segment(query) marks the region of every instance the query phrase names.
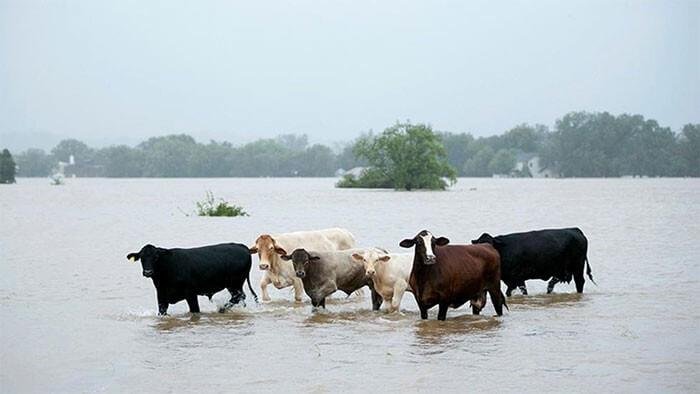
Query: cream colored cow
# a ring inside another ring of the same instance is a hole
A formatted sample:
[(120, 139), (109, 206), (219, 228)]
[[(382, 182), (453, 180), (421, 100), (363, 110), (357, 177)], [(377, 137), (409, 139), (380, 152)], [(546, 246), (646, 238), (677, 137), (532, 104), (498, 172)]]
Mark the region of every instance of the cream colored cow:
[(259, 268), (266, 271), (260, 284), (263, 301), (269, 301), (270, 297), (266, 287), (271, 283), (279, 290), (290, 286), (294, 286), (295, 300), (301, 303), (303, 291), (303, 283), (295, 274), (291, 261), (284, 261), (279, 257), (299, 248), (307, 248), (320, 251), (330, 251), (348, 249), (354, 247), (355, 239), (349, 231), (339, 228), (332, 228), (314, 231), (304, 231), (275, 234), (262, 234), (255, 240), (255, 245), (250, 248), (251, 255), (257, 253), (260, 259)]
[(387, 310), (393, 312), (399, 309), (403, 295), (405, 291), (411, 291), (410, 287), (408, 283), (412, 268), (413, 260), (413, 254), (393, 254), (374, 248), (365, 250), (363, 253), (354, 253), (352, 257), (356, 263), (364, 264), (366, 274), (372, 279), (376, 292), (380, 294), (384, 301), (388, 303)]

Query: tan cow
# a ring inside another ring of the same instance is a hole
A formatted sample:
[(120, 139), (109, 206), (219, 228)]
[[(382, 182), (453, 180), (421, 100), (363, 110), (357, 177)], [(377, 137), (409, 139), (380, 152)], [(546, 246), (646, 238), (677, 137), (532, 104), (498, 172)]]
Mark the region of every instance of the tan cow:
[(332, 228), (314, 231), (304, 231), (275, 234), (262, 234), (257, 238), (254, 246), (250, 248), (251, 255), (257, 253), (259, 257), (259, 269), (266, 271), (260, 284), (263, 301), (269, 301), (270, 297), (266, 287), (271, 283), (279, 290), (290, 286), (294, 287), (295, 299), (298, 303), (302, 300), (303, 286), (301, 279), (296, 277), (291, 261), (282, 260), (280, 256), (302, 247), (320, 251), (330, 251), (348, 249), (354, 247), (355, 239), (349, 231), (339, 228)]
[(410, 277), (413, 261), (413, 254), (391, 254), (376, 248), (366, 250), (362, 253), (354, 253), (352, 257), (354, 261), (364, 265), (366, 275), (370, 277), (374, 285), (374, 289), (388, 304), (387, 309), (390, 313), (399, 310), (402, 298), (405, 291), (412, 292), (408, 283)]

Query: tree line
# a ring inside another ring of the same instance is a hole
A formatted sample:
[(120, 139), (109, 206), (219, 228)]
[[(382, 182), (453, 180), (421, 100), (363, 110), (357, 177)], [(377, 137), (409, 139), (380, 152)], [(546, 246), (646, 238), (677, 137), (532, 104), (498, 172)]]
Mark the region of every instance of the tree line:
[[(551, 131), (547, 126), (521, 124), (500, 135), (476, 138), (468, 133), (434, 132), (428, 126), (428, 132), (436, 135), (436, 141), (444, 147), (445, 159), (452, 170), (441, 169), (450, 179), (454, 176), (489, 177), (495, 174), (527, 176), (532, 174), (513, 170), (521, 157), (537, 155), (543, 165), (563, 177), (672, 176), (700, 176), (700, 124), (689, 124), (676, 132), (640, 115), (614, 115), (607, 113), (571, 112), (558, 119)], [(392, 154), (391, 150), (369, 149), (371, 141), (379, 136), (369, 132), (337, 152), (323, 144), (310, 144), (306, 135), (283, 135), (276, 138), (262, 139), (239, 146), (224, 142), (199, 143), (186, 134), (153, 137), (133, 147), (121, 145), (95, 149), (76, 139), (63, 140), (48, 153), (39, 149), (30, 149), (15, 156), (19, 177), (48, 176), (60, 161), (68, 164), (71, 154), (75, 159), (75, 165), (68, 167), (78, 176), (125, 177), (325, 177), (335, 175), (338, 168), (347, 169), (382, 160)], [(411, 124), (398, 124), (387, 129), (406, 127)]]

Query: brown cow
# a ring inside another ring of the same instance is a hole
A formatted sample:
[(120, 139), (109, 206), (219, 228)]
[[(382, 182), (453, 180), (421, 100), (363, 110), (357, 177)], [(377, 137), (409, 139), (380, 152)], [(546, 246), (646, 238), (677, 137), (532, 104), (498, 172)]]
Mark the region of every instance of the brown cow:
[(498, 252), (489, 244), (469, 245), (447, 245), (450, 241), (444, 237), (435, 238), (429, 231), (423, 230), (413, 238), (401, 241), (400, 246), (406, 248), (415, 247), (414, 259), (409, 284), (413, 292), (423, 320), (428, 318), (428, 309), (439, 304), (438, 320), (445, 320), (448, 307), (457, 308), (471, 300), (472, 312), (477, 315), (485, 304), (486, 291), (489, 293), (497, 315), (502, 315), (502, 307), (506, 305), (505, 298), (500, 288), (500, 260)]

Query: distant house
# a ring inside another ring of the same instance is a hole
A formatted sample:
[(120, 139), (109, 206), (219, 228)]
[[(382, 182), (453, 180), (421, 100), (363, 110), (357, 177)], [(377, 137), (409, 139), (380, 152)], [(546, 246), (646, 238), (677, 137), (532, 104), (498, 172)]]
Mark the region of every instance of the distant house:
[(520, 163), (523, 165), (527, 165), (531, 177), (536, 178), (556, 178), (560, 175), (552, 169), (546, 166), (542, 165), (541, 160), (539, 156), (534, 156), (525, 163)]
[(82, 162), (76, 162), (74, 156), (70, 155), (68, 162), (58, 161), (58, 168), (54, 172), (62, 176), (75, 178), (76, 177), (95, 177), (104, 176), (104, 165), (95, 164), (90, 161)]
[(341, 177), (346, 175), (350, 175), (354, 178), (358, 178), (367, 167), (363, 167), (359, 166), (361, 167), (355, 167), (349, 170), (339, 169), (335, 172), (335, 175)]
[(557, 178), (558, 174), (554, 170), (543, 165), (539, 156), (538, 157), (535, 153), (521, 152), (516, 155), (516, 163), (513, 169), (507, 174), (494, 174), (493, 177), (496, 178), (522, 177), (541, 178)]

